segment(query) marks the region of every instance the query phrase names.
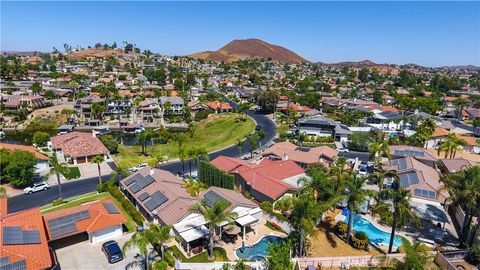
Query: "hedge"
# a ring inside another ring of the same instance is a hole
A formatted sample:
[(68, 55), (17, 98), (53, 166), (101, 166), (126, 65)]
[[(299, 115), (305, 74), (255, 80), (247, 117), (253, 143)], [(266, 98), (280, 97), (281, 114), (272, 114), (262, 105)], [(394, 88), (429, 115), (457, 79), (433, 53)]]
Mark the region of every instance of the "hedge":
[(113, 185), (109, 185), (107, 188), (109, 192), (112, 196), (113, 197), (119, 201), (122, 206), (123, 209), (130, 215), (137, 225), (143, 225), (144, 219), (142, 215), (135, 207), (124, 195), (117, 187)]
[(233, 190), (234, 188), (235, 176), (227, 173), (217, 168), (213, 165), (206, 161), (202, 160), (201, 159), (200, 163), (198, 175), (198, 179), (202, 182), (209, 186), (213, 186), (220, 187)]

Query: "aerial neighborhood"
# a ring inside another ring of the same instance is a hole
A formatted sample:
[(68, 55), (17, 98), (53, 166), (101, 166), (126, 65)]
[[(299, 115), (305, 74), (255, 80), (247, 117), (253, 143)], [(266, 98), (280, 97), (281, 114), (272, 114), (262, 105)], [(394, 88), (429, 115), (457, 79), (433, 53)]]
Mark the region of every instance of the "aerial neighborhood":
[(65, 45), (49, 52), (3, 53), (0, 57), (0, 269), (30, 270), (37, 269), (341, 269), (476, 269), (480, 262), (480, 68), (470, 66), (430, 68), (418, 65), (377, 64), (371, 61), (331, 63), (313, 63), (286, 49), (257, 39), (233, 40), (218, 51), (209, 51), (183, 56), (166, 56), (128, 42), (99, 43), (84, 47)]

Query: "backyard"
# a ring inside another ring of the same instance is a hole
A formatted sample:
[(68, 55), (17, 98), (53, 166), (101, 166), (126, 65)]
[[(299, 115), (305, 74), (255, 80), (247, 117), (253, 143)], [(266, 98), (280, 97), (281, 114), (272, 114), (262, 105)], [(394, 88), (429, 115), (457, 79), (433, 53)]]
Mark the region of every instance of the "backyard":
[[(202, 121), (197, 124), (193, 137), (188, 136), (184, 144), (185, 149), (192, 147), (203, 148), (209, 152), (222, 149), (236, 143), (238, 139), (242, 139), (247, 135), (253, 132), (255, 128), (255, 122), (249, 117), (244, 121), (239, 119), (245, 119), (238, 114), (230, 113), (226, 114), (215, 114)], [(135, 166), (142, 163), (151, 163), (155, 162), (155, 157), (151, 156), (145, 156), (141, 155), (141, 145), (128, 146), (119, 145), (118, 150), (120, 152), (112, 157), (118, 165), (123, 168), (127, 168)], [(173, 141), (166, 144), (154, 144), (153, 148), (155, 155), (168, 156), (168, 160), (178, 158), (178, 143)], [(147, 144), (147, 152), (150, 154), (152, 150), (151, 144)]]

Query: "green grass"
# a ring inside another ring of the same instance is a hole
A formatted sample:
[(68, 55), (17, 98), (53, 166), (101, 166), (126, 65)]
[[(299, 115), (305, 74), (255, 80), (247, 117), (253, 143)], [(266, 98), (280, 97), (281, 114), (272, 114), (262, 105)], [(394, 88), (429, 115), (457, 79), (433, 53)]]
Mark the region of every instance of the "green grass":
[(80, 177), (80, 172), (78, 167), (68, 167), (68, 170), (64, 173), (62, 174), (68, 179), (76, 179)]
[[(205, 148), (208, 152), (212, 152), (227, 147), (236, 143), (238, 139), (242, 139), (246, 136), (254, 131), (255, 127), (255, 122), (249, 117), (244, 121), (239, 121), (243, 116), (233, 113), (220, 114), (212, 115), (208, 118), (198, 123), (193, 138), (188, 137), (183, 147), (187, 149), (190, 147), (200, 147)], [(147, 163), (151, 164), (156, 160), (150, 155), (153, 147), (148, 143), (147, 150), (148, 156), (141, 156), (141, 146), (137, 145), (133, 146), (129, 146), (119, 145), (119, 153), (112, 157), (121, 168), (127, 168), (135, 166), (141, 163)], [(170, 160), (178, 157), (178, 144), (175, 142), (170, 142), (166, 144), (154, 144), (154, 151), (155, 155), (168, 156), (169, 161)]]
[(136, 229), (136, 224), (132, 218), (122, 207), (120, 203), (107, 192), (102, 193), (98, 194), (97, 192), (93, 192), (85, 194), (78, 196), (73, 197), (63, 200), (67, 203), (54, 207), (52, 204), (48, 204), (41, 207), (42, 214), (58, 210), (65, 209), (77, 206), (85, 203), (103, 199), (112, 199), (116, 205), (127, 219), (125, 225), (129, 232), (134, 232)]
[[(169, 250), (173, 255), (173, 256), (182, 260), (182, 262), (195, 263), (202, 263), (213, 262), (210, 260), (208, 260), (208, 253), (209, 252), (205, 251), (195, 256), (190, 258), (186, 258), (180, 250), (179, 250), (177, 246), (173, 246), (168, 248), (168, 252)], [(221, 262), (228, 261), (229, 261), (227, 256), (226, 253), (225, 249), (224, 249), (220, 247), (215, 247), (213, 251), (215, 257), (213, 261)]]

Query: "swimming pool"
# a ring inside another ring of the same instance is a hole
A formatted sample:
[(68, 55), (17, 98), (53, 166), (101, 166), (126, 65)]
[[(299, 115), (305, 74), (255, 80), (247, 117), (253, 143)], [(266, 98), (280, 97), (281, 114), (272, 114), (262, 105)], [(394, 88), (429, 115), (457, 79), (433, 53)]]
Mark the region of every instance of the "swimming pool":
[[(384, 244), (389, 245), (391, 233), (379, 229), (375, 226), (369, 221), (360, 216), (355, 216), (353, 220), (352, 228), (356, 231), (362, 231), (366, 233), (369, 238), (369, 241), (376, 244)], [(394, 247), (400, 247), (403, 243), (402, 238), (396, 235), (394, 238), (394, 244), (393, 242)], [(348, 223), (348, 217), (346, 221)]]
[(242, 249), (242, 247), (237, 248), (235, 252), (237, 257), (240, 259), (250, 259), (259, 260), (257, 259), (263, 260), (265, 257), (269, 245), (282, 242), (284, 238), (277, 236), (273, 235), (269, 235), (263, 237), (256, 243), (250, 246), (246, 245)]

